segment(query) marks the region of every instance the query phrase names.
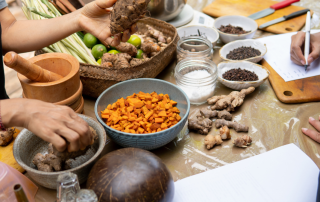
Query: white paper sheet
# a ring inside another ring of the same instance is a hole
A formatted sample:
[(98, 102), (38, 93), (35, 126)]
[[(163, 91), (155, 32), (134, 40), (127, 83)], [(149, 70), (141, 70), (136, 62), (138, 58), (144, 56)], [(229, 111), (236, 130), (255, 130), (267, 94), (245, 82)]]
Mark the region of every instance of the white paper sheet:
[[(264, 58), (270, 65), (286, 82), (314, 76), (320, 75), (320, 59), (318, 59), (311, 64), (308, 68), (306, 73), (304, 66), (297, 65), (290, 60), (290, 54), (291, 36), (297, 33), (295, 32), (293, 33), (284, 34), (256, 39), (267, 45), (267, 53)], [(312, 30), (311, 33), (315, 33), (320, 31), (320, 30)]]
[(183, 179), (175, 182), (175, 194), (173, 202), (196, 202), (200, 201), (211, 202), (303, 202), (315, 202), (317, 191), (319, 170), (315, 163), (303, 152), (295, 144), (289, 144), (259, 155), (231, 164)]

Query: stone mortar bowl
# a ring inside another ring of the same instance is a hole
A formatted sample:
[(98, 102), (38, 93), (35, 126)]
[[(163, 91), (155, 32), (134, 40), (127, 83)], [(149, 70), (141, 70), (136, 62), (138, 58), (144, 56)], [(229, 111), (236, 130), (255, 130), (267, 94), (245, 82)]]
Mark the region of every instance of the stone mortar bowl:
[(101, 153), (106, 143), (106, 134), (104, 128), (95, 120), (90, 117), (84, 115), (78, 114), (81, 118), (85, 120), (91, 127), (95, 129), (98, 135), (98, 139), (93, 143), (93, 149), (89, 149), (87, 153), (82, 156), (77, 158), (72, 165), (81, 164), (78, 166), (71, 166), (74, 168), (68, 170), (56, 172), (50, 172), (38, 171), (35, 166), (32, 162), (33, 157), (38, 153), (47, 154), (48, 143), (41, 139), (26, 129), (22, 130), (18, 136), (15, 140), (13, 148), (13, 152), (15, 159), (20, 166), (26, 170), (31, 178), (38, 184), (47, 188), (52, 189), (56, 189), (57, 185), (57, 179), (60, 174), (66, 172), (71, 172), (77, 174), (80, 184), (86, 181), (90, 171), (95, 162), (99, 159)]

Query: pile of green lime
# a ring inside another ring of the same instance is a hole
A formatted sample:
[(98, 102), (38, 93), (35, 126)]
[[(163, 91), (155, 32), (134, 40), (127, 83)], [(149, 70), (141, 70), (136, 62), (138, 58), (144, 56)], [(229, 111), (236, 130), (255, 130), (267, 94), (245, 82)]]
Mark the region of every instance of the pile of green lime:
[[(85, 33), (83, 40), (86, 46), (91, 49), (91, 52), (93, 56), (97, 61), (100, 65), (101, 63), (101, 59), (104, 53), (117, 54), (122, 52), (119, 51), (114, 47), (111, 47), (111, 50), (108, 51), (106, 47), (93, 35), (89, 33), (87, 33), (86, 35)], [(135, 35), (131, 35), (130, 39), (127, 42), (133, 45), (137, 48), (140, 48), (141, 44), (141, 40), (139, 36)], [(142, 59), (143, 53), (144, 52), (140, 49), (138, 49), (137, 53), (136, 58)]]

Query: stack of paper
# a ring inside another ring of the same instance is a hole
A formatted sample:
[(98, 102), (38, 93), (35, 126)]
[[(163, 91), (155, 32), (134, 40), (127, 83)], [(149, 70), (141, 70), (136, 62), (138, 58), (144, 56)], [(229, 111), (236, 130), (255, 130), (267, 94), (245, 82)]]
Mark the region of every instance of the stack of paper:
[(175, 191), (174, 202), (230, 202), (315, 202), (317, 193), (319, 169), (311, 159), (294, 144), (290, 144), (259, 155), (231, 164), (177, 181), (175, 184)]

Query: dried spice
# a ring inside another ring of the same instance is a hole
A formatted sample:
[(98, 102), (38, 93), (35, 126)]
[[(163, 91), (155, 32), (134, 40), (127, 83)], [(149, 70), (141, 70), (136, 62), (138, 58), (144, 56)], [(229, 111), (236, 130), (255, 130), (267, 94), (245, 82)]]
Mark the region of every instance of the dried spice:
[(243, 69), (237, 68), (239, 69), (233, 69), (229, 70), (222, 75), (223, 78), (227, 80), (234, 81), (256, 81), (258, 80), (258, 76), (253, 72)]
[(223, 25), (221, 25), (219, 29), (222, 32), (230, 34), (245, 34), (250, 32), (252, 31), (246, 31), (241, 27), (237, 26), (233, 26), (230, 24), (225, 26)]
[(258, 50), (251, 47), (246, 47), (242, 46), (242, 47), (237, 48), (229, 52), (226, 57), (228, 58), (226, 59), (237, 60), (243, 60), (248, 58), (255, 57), (261, 55), (261, 52)]

